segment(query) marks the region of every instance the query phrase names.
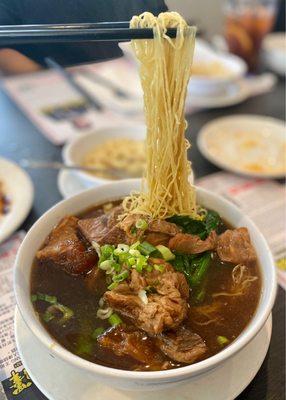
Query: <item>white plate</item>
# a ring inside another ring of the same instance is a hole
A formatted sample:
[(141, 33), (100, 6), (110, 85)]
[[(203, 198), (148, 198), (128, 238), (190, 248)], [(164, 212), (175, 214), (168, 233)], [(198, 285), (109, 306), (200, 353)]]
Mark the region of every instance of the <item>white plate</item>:
[(272, 329), (272, 319), (271, 315), (260, 332), (247, 346), (232, 358), (226, 361), (223, 365), (199, 378), (195, 378), (187, 384), (170, 389), (152, 392), (138, 392), (122, 391), (105, 386), (94, 380), (92, 376), (78, 370), (62, 361), (51, 357), (42, 345), (31, 333), (16, 309), (15, 320), (15, 334), (17, 347), (24, 365), (32, 379), (41, 391), (51, 400), (100, 400), (104, 399), (123, 400), (226, 400), (232, 400), (243, 391), (256, 375), (266, 355), (270, 341)]
[(3, 188), (10, 201), (10, 208), (7, 214), (0, 216), (0, 243), (10, 236), (23, 222), (27, 216), (32, 206), (34, 193), (32, 181), (28, 175), (16, 164), (3, 158), (0, 158), (0, 181), (3, 182)]
[[(198, 138), (198, 146), (201, 152), (207, 159), (221, 168), (237, 173), (249, 176), (268, 178), (281, 178), (285, 176), (286, 166), (286, 146), (285, 123), (280, 120), (272, 118), (253, 115), (237, 115), (216, 119), (210, 122), (203, 127), (199, 133)], [(264, 169), (258, 170), (248, 168), (247, 165), (252, 165), (253, 167), (258, 164)], [(280, 160), (281, 169), (278, 169), (278, 160)]]

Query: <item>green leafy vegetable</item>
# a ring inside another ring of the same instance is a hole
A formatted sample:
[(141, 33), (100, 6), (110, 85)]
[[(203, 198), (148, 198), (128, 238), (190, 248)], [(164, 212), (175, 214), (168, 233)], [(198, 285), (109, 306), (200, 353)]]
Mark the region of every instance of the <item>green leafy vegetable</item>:
[(198, 235), (202, 240), (206, 239), (212, 230), (218, 230), (222, 222), (220, 217), (218, 213), (212, 210), (208, 210), (204, 219), (205, 220), (196, 220), (188, 216), (174, 216), (168, 219), (168, 221), (174, 223), (182, 228), (183, 232), (189, 234)]
[(176, 215), (166, 219), (170, 222), (174, 223), (182, 228), (184, 233), (187, 233), (197, 235), (201, 237), (201, 239), (205, 238), (206, 230), (204, 222), (199, 220), (196, 220), (188, 216), (176, 216)]
[(211, 231), (214, 230), (216, 231), (218, 229), (222, 222), (220, 217), (218, 213), (217, 212), (212, 210), (208, 210), (206, 217), (204, 221), (207, 233), (210, 234)]
[(206, 252), (199, 255), (193, 255), (177, 254), (175, 260), (170, 261), (176, 270), (184, 273), (187, 280), (189, 284), (192, 288), (200, 285), (205, 277), (207, 271), (210, 265), (211, 257), (211, 252)]

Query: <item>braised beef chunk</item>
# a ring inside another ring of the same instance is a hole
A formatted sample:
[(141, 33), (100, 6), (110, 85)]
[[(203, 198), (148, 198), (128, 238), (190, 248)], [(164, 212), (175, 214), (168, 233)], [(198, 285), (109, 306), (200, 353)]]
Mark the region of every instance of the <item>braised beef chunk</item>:
[[(153, 220), (149, 217), (145, 215), (137, 214), (130, 214), (121, 221), (119, 225), (125, 232), (131, 242), (143, 239), (154, 245), (162, 244), (167, 245), (169, 238), (182, 231), (178, 226), (172, 223), (162, 220), (155, 219)], [(147, 229), (142, 229), (136, 228), (136, 224), (139, 220), (143, 220), (147, 222), (148, 226)]]
[(201, 240), (199, 236), (196, 235), (179, 233), (170, 239), (168, 247), (172, 250), (182, 253), (189, 254), (196, 254), (201, 253), (208, 250), (213, 250), (216, 246), (217, 239), (217, 235), (215, 231), (212, 231), (208, 237), (204, 240)]
[(165, 332), (157, 336), (156, 343), (163, 353), (172, 359), (176, 361), (188, 364), (194, 363), (196, 360), (206, 353), (207, 349), (207, 346), (199, 335), (193, 332), (189, 328), (181, 326), (174, 331)]
[(72, 216), (68, 216), (61, 220), (57, 226), (52, 231), (46, 240), (42, 249), (37, 252), (37, 259), (42, 263), (48, 263), (56, 266), (71, 274), (79, 274), (84, 273), (92, 269), (97, 260), (97, 254), (91, 249), (87, 249), (85, 245), (78, 235), (77, 230), (78, 218)]
[[(106, 292), (104, 296), (107, 302), (112, 308), (128, 318), (139, 328), (152, 335), (158, 334), (167, 329), (176, 328), (186, 318), (188, 307), (189, 288), (184, 275), (178, 272), (175, 272), (172, 266), (166, 264), (166, 271), (162, 272), (156, 271), (148, 272), (143, 275), (138, 274), (136, 270), (132, 271), (130, 281), (122, 283), (112, 290)], [(152, 287), (152, 293), (148, 294), (145, 301), (138, 296), (140, 290)]]
[(123, 326), (121, 325), (109, 330), (98, 338), (98, 342), (101, 346), (109, 348), (118, 356), (128, 356), (143, 364), (148, 365), (150, 371), (151, 370), (166, 369), (169, 362), (165, 360), (162, 354), (155, 345), (152, 339), (147, 336), (144, 332), (130, 326)]
[(106, 244), (111, 244), (128, 243), (128, 241), (125, 233), (118, 225), (118, 215), (123, 212), (121, 207), (115, 207), (110, 213), (104, 214), (96, 218), (92, 218), (84, 219), (78, 221), (78, 226), (81, 232), (87, 240), (91, 243), (94, 241), (101, 245)]
[(256, 260), (256, 256), (255, 251), (251, 243), (249, 234), (247, 228), (244, 227), (231, 230), (227, 230), (218, 237), (217, 248), (217, 253), (219, 257), (222, 261), (228, 262), (236, 264), (242, 263), (248, 265), (252, 263)]
[(145, 239), (148, 243), (152, 244), (153, 246), (162, 245), (168, 246), (169, 240), (170, 240), (170, 236), (168, 234), (156, 232), (147, 232)]
[(181, 232), (181, 228), (179, 228), (176, 224), (162, 220), (157, 219), (150, 221), (150, 222), (148, 226), (148, 231), (151, 232), (156, 232), (166, 234), (170, 236), (174, 236), (179, 233)]

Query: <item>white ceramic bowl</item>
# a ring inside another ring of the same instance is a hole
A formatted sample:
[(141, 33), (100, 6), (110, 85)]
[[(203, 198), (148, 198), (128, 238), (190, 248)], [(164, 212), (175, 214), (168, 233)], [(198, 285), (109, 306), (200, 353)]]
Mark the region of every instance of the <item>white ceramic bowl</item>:
[[(90, 150), (110, 139), (127, 138), (137, 140), (145, 140), (146, 136), (146, 127), (142, 125), (138, 125), (133, 127), (116, 127), (104, 128), (88, 134), (78, 136), (67, 144), (64, 148), (62, 153), (63, 161), (69, 165), (81, 164), (84, 157)], [(87, 188), (101, 185), (114, 181), (107, 179), (101, 178), (84, 171), (73, 171), (76, 175)]]
[(34, 336), (38, 338), (51, 356), (61, 359), (78, 369), (92, 375), (96, 379), (108, 385), (131, 390), (156, 390), (186, 381), (213, 369), (238, 352), (255, 337), (265, 323), (271, 311), (274, 302), (276, 290), (276, 276), (274, 264), (270, 250), (263, 236), (249, 218), (245, 216), (236, 206), (217, 195), (200, 188), (197, 189), (198, 203), (215, 210), (225, 219), (235, 227), (246, 226), (249, 230), (252, 242), (256, 250), (261, 268), (262, 282), (262, 289), (260, 301), (256, 312), (252, 320), (243, 332), (232, 344), (216, 355), (198, 363), (180, 368), (165, 371), (145, 372), (128, 371), (106, 367), (89, 362), (71, 353), (55, 341), (44, 328), (37, 317), (30, 300), (30, 281), (31, 267), (35, 254), (52, 228), (65, 214), (76, 214), (94, 205), (119, 198), (129, 194), (131, 190), (138, 190), (140, 186), (140, 180), (127, 180), (116, 182), (87, 190), (57, 204), (43, 215), (33, 226), (27, 234), (20, 248), (16, 259), (15, 268), (14, 283), (17, 305), (24, 320)]
[(204, 95), (215, 95), (222, 94), (226, 91), (226, 87), (230, 84), (236, 82), (244, 76), (247, 70), (245, 62), (240, 58), (229, 53), (216, 52), (208, 45), (203, 41), (197, 38), (194, 56), (194, 64), (205, 63), (219, 63), (229, 72), (223, 76), (207, 75), (192, 75), (190, 81), (188, 88), (191, 94), (195, 96), (197, 94), (201, 96)]
[(262, 57), (265, 65), (273, 71), (282, 76), (286, 76), (286, 36), (285, 32), (273, 32), (275, 33), (268, 34), (265, 38), (262, 45)]

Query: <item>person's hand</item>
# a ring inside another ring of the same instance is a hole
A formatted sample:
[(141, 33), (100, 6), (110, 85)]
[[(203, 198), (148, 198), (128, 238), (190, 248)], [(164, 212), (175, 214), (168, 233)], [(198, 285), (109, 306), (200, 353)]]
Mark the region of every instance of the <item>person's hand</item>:
[(6, 75), (10, 75), (26, 73), (38, 71), (41, 69), (41, 66), (24, 55), (17, 51), (12, 49), (6, 48), (8, 49), (0, 49), (0, 71)]

